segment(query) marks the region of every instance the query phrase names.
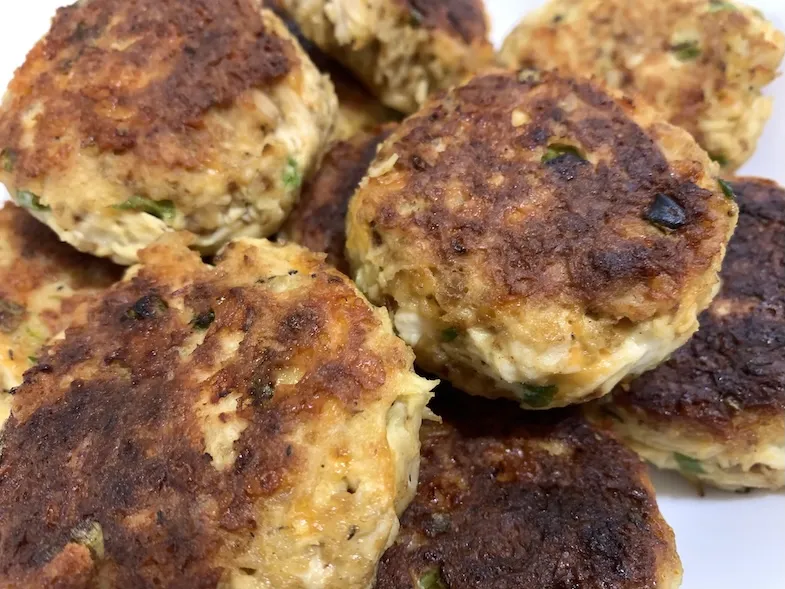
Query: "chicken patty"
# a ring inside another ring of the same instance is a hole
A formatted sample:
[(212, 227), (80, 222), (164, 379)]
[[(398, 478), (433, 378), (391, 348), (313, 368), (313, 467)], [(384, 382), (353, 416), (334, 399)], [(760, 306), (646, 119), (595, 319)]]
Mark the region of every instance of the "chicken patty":
[(482, 0), (449, 0), (438, 2), (427, 0), (372, 0), (365, 2), (354, 0), (279, 0), (282, 5), (297, 23), (304, 35), (326, 53), (347, 66), (386, 106), (408, 114), (423, 104), (430, 93), (453, 86), (470, 74), (494, 61), (494, 50), (488, 38), (488, 20)]
[(617, 440), (589, 424), (574, 409), (523, 413), (507, 402), (472, 399), (450, 391), (435, 398), (434, 408), (444, 423), (425, 422), (421, 431), (422, 455), (418, 493), (402, 518), (400, 536), (380, 561), (376, 589), (535, 589), (578, 586), (583, 589), (666, 589), (679, 587), (682, 569), (675, 547), (673, 532), (661, 516), (645, 466)]
[(620, 380), (656, 366), (697, 329), (697, 314), (707, 307), (718, 286), (717, 273), (738, 214), (735, 202), (723, 193), (716, 166), (686, 132), (663, 121), (653, 110), (630, 99), (610, 95), (589, 81), (535, 72), (488, 73), (428, 103), (421, 111), (405, 120), (382, 146), (350, 204), (347, 225), (347, 252), (357, 284), (375, 302), (390, 307), (398, 333), (414, 348), (419, 365), (471, 393), (518, 399), (526, 408), (547, 408), (587, 400), (608, 393)]
[(740, 204), (739, 226), (730, 242), (721, 275), (723, 287), (708, 310), (701, 315), (699, 332), (665, 364), (615, 392), (609, 402), (598, 406), (598, 415), (612, 417), (606, 421), (642, 456), (662, 468), (679, 470), (684, 476), (731, 490), (756, 487), (779, 488), (785, 486), (785, 308), (785, 190), (772, 182), (756, 179), (740, 179), (731, 184)]
[(377, 146), (393, 131), (393, 124), (376, 129), (373, 133), (359, 133), (348, 140), (335, 142), (323, 159), (320, 168), (312, 178), (304, 185), (300, 202), (288, 219), (279, 235), (283, 238), (300, 244), (313, 251), (326, 253), (328, 262), (348, 275), (349, 269), (345, 256), (345, 222), (348, 205), (351, 198), (376, 154)]
[(121, 268), (106, 261), (83, 254), (60, 242), (52, 231), (12, 203), (5, 203), (0, 212), (0, 431), (8, 415), (11, 399), (7, 392), (21, 383), (23, 373), (34, 364), (44, 345), (69, 325), (77, 317), (83, 317), (87, 302), (121, 278)]
[(126, 265), (135, 262), (137, 251), (171, 229), (186, 229), (198, 236), (193, 245), (210, 254), (232, 237), (270, 235), (278, 229), (298, 197), (302, 177), (310, 171), (332, 131), (337, 105), (331, 82), (322, 76), (279, 19), (255, 0), (193, 0), (185, 11), (177, 0), (87, 0), (59, 9), (46, 36), (34, 47), (10, 84), (0, 110), (0, 179), (18, 203), (47, 224), (65, 241), (79, 249)]
[(370, 305), (348, 279), (303, 248), (247, 238), (231, 242), (210, 266), (171, 234), (139, 253), (143, 263), (90, 307), (90, 319), (77, 324), (43, 354), (12, 397), (12, 413), (3, 432), (0, 465), (0, 585), (6, 588), (53, 587), (86, 588), (186, 587), (190, 589), (271, 587), (285, 588), (365, 589), (371, 585), (378, 559), (397, 534), (399, 517), (415, 492), (419, 454), (418, 426), (433, 384), (412, 372), (413, 354), (393, 333), (387, 313)]
[(771, 111), (771, 98), (762, 95), (761, 89), (774, 80), (785, 50), (785, 36), (757, 11), (738, 2), (726, 0), (551, 0), (543, 8), (526, 16), (504, 42), (499, 57), (509, 67), (557, 68), (562, 73), (597, 77), (611, 87), (639, 94), (657, 108), (672, 124), (685, 128), (728, 172), (736, 169), (751, 156)]

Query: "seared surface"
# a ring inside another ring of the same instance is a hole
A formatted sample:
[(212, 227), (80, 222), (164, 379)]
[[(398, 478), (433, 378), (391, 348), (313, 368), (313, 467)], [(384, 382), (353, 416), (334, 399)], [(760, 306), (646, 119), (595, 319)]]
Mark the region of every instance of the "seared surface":
[(746, 413), (763, 417), (781, 416), (785, 410), (785, 266), (785, 190), (768, 180), (740, 179), (732, 184), (740, 206), (738, 226), (730, 242), (721, 274), (723, 287), (709, 309), (701, 315), (699, 332), (667, 362), (655, 370), (632, 382), (627, 390), (618, 390), (613, 401), (621, 407), (645, 412), (646, 418), (667, 424), (676, 420), (683, 424), (693, 423), (710, 430), (716, 435), (729, 436), (733, 430), (727, 429), (730, 422)]
[[(681, 573), (672, 533), (659, 514), (646, 471), (635, 455), (609, 436), (590, 426), (577, 412), (568, 409), (525, 414), (508, 402), (471, 399), (449, 390), (436, 399), (434, 409), (444, 420), (444, 424), (424, 423), (421, 435), (423, 448), (418, 494), (402, 518), (402, 529), (396, 544), (385, 553), (378, 571), (378, 589), (398, 589), (423, 586), (456, 589), (533, 589), (571, 587), (612, 589), (674, 586)], [(417, 585), (417, 580), (437, 570), (443, 584)]]
[[(82, 305), (121, 278), (121, 269), (109, 262), (88, 256), (59, 241), (51, 230), (12, 203), (5, 203), (0, 213), (0, 387), (6, 390), (21, 383), (23, 372), (33, 364), (44, 344), (70, 324)], [(3, 420), (0, 409), (0, 428)]]
[[(389, 433), (411, 445), (390, 453), (386, 416), (400, 399), (411, 399), (422, 408), (428, 387), (410, 372), (411, 354), (348, 280), (303, 249), (248, 240), (232, 243), (211, 267), (180, 244), (159, 243), (141, 252), (144, 265), (134, 278), (111, 289), (91, 308), (89, 321), (77, 325), (42, 358), (15, 393), (0, 460), (0, 580), (2, 587), (56, 586), (61, 587), (217, 587), (240, 587), (248, 575), (276, 587), (295, 587), (314, 557), (330, 561), (333, 568), (324, 572), (323, 587), (366, 587), (395, 519), (394, 503), (406, 496), (395, 470), (417, 450), (416, 429)], [(366, 551), (360, 555), (346, 538), (349, 524)], [(98, 526), (101, 543), (84, 541), (85, 531)], [(316, 543), (321, 547), (317, 556), (306, 552)]]
[(431, 29), (439, 29), (450, 35), (459, 36), (466, 43), (485, 40), (489, 33), (488, 25), (485, 15), (485, 9), (482, 0), (395, 0), (408, 9), (413, 19), (419, 24)]
[[(73, 148), (67, 136), (74, 134), (81, 139), (81, 147), (94, 146), (97, 150), (122, 153), (132, 150), (140, 160), (154, 162), (162, 158), (169, 162), (193, 167), (206, 159), (208, 146), (199, 144), (198, 133), (204, 114), (213, 107), (227, 107), (247, 89), (267, 86), (284, 76), (294, 66), (292, 49), (285, 41), (265, 29), (254, 0), (194, 0), (186, 11), (178, 2), (155, 0), (93, 0), (58, 9), (49, 34), (36, 45), (8, 88), (14, 97), (0, 112), (0, 147), (14, 151), (15, 163), (13, 170), (16, 184), (23, 185), (25, 181), (68, 162), (65, 152)], [(35, 111), (47, 113), (45, 117), (37, 119), (32, 144), (25, 143), (26, 119)]]
[(300, 201), (282, 230), (286, 237), (314, 251), (327, 253), (327, 261), (346, 274), (350, 271), (345, 256), (345, 222), (349, 201), (375, 155), (378, 144), (388, 136), (395, 126), (388, 126), (371, 133), (361, 133), (346, 141), (337, 141), (323, 158), (321, 166), (314, 176), (304, 185)]

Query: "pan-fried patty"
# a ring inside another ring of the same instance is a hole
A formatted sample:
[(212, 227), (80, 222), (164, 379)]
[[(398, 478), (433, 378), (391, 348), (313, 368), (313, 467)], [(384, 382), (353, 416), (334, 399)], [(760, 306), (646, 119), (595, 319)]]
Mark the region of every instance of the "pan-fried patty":
[(126, 264), (134, 263), (137, 251), (171, 229), (186, 229), (197, 235), (195, 246), (212, 253), (232, 237), (268, 235), (276, 231), (298, 197), (301, 177), (309, 173), (332, 131), (337, 102), (330, 80), (322, 76), (280, 20), (270, 11), (260, 9), (259, 0), (192, 0), (186, 10), (178, 0), (86, 0), (58, 10), (47, 35), (31, 51), (13, 79), (0, 109), (0, 178), (17, 202), (53, 229), (65, 241), (82, 250)]
[(785, 190), (772, 182), (756, 179), (740, 179), (731, 184), (740, 204), (739, 226), (730, 242), (721, 274), (723, 288), (708, 309), (701, 315), (699, 332), (665, 364), (614, 393), (610, 403), (601, 405), (602, 412), (614, 418), (607, 421), (645, 458), (663, 468), (676, 469), (689, 478), (697, 479), (728, 489), (751, 487), (778, 488), (785, 485)]
[(441, 398), (438, 394), (433, 407), (445, 422), (423, 424), (420, 481), (416, 497), (402, 517), (399, 538), (381, 559), (376, 589), (538, 589), (556, 587), (579, 587), (583, 589), (666, 589), (680, 586), (681, 566), (675, 548), (673, 533), (660, 515), (646, 469), (636, 456), (608, 434), (589, 425), (575, 409), (523, 413), (508, 402), (466, 398), (452, 391)]
[(670, 122), (689, 131), (706, 150), (727, 170), (735, 170), (750, 157), (771, 111), (771, 99), (762, 95), (761, 89), (774, 80), (785, 49), (785, 36), (756, 10), (734, 0), (551, 0), (543, 8), (526, 16), (507, 38), (500, 53), (501, 60), (509, 67), (556, 68), (563, 73), (596, 77), (612, 87), (631, 93), (638, 93), (660, 110)]
[(716, 179), (718, 168), (686, 132), (665, 122), (648, 106), (607, 92), (587, 80), (531, 71), (487, 73), (429, 102), (421, 111), (405, 120), (383, 144), (351, 202), (347, 223), (347, 253), (357, 283), (373, 301), (390, 306), (397, 331), (415, 350), (419, 365), (472, 393), (515, 398), (531, 409), (560, 406), (601, 396), (622, 379), (654, 367), (697, 330), (697, 314), (708, 305), (718, 284), (717, 274), (738, 210)]
[(279, 0), (284, 8), (296, 22), (305, 36), (326, 53), (344, 64), (388, 107), (407, 113), (416, 110), (430, 94), (458, 83), (466, 76), (493, 62), (495, 53), (488, 39), (488, 20), (482, 0), (445, 0), (438, 2), (428, 0)]
[(74, 318), (83, 313), (86, 303), (121, 277), (121, 269), (108, 262), (85, 255), (60, 242), (51, 230), (12, 203), (5, 203), (0, 212), (0, 431), (7, 416), (10, 400), (7, 391), (21, 383), (23, 372), (33, 365), (44, 344), (68, 326)]
[(390, 134), (394, 126), (388, 125), (369, 133), (361, 132), (347, 140), (334, 143), (323, 159), (320, 168), (304, 185), (300, 201), (282, 229), (281, 236), (305, 246), (313, 251), (326, 253), (328, 262), (348, 275), (349, 270), (345, 255), (345, 221), (349, 201), (358, 185), (364, 176), (380, 142)]
[(419, 452), (418, 430), (432, 384), (412, 372), (413, 353), (394, 335), (386, 313), (369, 305), (349, 280), (302, 247), (248, 239), (231, 242), (210, 266), (172, 236), (140, 252), (142, 263), (125, 281), (111, 288), (90, 308), (89, 320), (76, 324), (42, 356), (13, 396), (12, 413), (3, 432), (0, 466), (0, 586), (7, 588), (52, 587), (85, 588), (186, 587), (193, 589), (250, 587), (364, 589), (371, 584), (377, 561), (398, 531), (398, 517), (414, 494)]

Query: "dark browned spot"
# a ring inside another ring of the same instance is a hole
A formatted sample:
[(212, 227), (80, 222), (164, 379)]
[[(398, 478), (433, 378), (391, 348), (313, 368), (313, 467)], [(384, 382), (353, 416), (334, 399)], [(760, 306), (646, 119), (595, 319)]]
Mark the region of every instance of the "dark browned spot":
[(483, 40), (487, 37), (488, 32), (483, 3), (478, 0), (449, 0), (438, 2), (431, 0), (397, 0), (409, 10), (412, 24), (440, 30), (452, 35), (458, 36), (467, 43)]

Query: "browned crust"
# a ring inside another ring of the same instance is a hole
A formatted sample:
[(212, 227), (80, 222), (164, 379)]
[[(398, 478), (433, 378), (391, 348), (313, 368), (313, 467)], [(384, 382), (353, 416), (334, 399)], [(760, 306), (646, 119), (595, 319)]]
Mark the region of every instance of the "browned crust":
[[(442, 391), (434, 408), (445, 420), (444, 424), (424, 423), (421, 431), (422, 455), (418, 493), (402, 518), (402, 530), (395, 544), (382, 556), (376, 589), (413, 588), (424, 571), (439, 569), (445, 587), (452, 589), (539, 589), (545, 587), (570, 587), (615, 589), (659, 586), (658, 581), (679, 571), (672, 533), (661, 518), (645, 468), (636, 456), (611, 437), (589, 425), (577, 412), (570, 410), (524, 413), (511, 403), (470, 398), (455, 391)], [(564, 450), (559, 456), (548, 451), (545, 445)]]
[(732, 434), (731, 423), (746, 422), (751, 415), (782, 418), (785, 408), (785, 190), (768, 180), (741, 179), (733, 183), (740, 207), (738, 226), (728, 247), (721, 275), (723, 281), (721, 291), (708, 310), (701, 315), (699, 332), (666, 363), (631, 383), (627, 391), (620, 389), (614, 394), (613, 401), (621, 407), (643, 412), (648, 417), (671, 425), (674, 420), (711, 431), (714, 435), (727, 436)]
[[(396, 179), (372, 180), (357, 193), (356, 217), (362, 225), (374, 228), (377, 239), (388, 240), (398, 259), (410, 258), (436, 271), (437, 297), (441, 305), (465, 306), (470, 300), (465, 291), (466, 276), (482, 274), (486, 286), (473, 302), (479, 306), (520, 299), (575, 302), (592, 314), (643, 320), (678, 307), (686, 287), (717, 261), (734, 215), (734, 205), (720, 194), (701, 187), (706, 171), (698, 161), (668, 163), (651, 129), (642, 129), (630, 116), (634, 103), (615, 100), (588, 81), (541, 73), (539, 82), (510, 73), (495, 73), (478, 77), (425, 106), (418, 114), (407, 119), (382, 147), (376, 161), (383, 162), (397, 154)], [(643, 219), (658, 194), (666, 194), (683, 208), (687, 222), (677, 231), (664, 231)], [(567, 141), (589, 154), (607, 153), (595, 164), (568, 153), (545, 163), (542, 155), (549, 145)], [(516, 128), (512, 121), (516, 109), (527, 112), (531, 120)], [(576, 104), (572, 113), (564, 108), (567, 103)]]
[[(177, 164), (190, 168), (206, 157), (207, 147), (198, 140), (202, 119), (208, 110), (230, 106), (246, 90), (273, 84), (295, 67), (293, 47), (265, 29), (255, 0), (193, 0), (186, 10), (177, 0), (93, 0), (58, 9), (49, 33), (35, 46), (9, 86), (10, 97), (0, 113), (0, 148), (13, 150), (15, 160), (13, 171), (19, 185), (65, 163), (72, 150), (89, 147), (115, 153), (133, 152), (147, 162)], [(35, 106), (44, 108), (45, 116), (36, 118), (35, 142), (28, 147), (23, 140), (23, 115)], [(71, 132), (77, 136), (76, 142), (62, 140)]]
[(441, 1), (427, 0), (394, 0), (408, 10), (414, 22), (430, 29), (443, 31), (453, 36), (458, 36), (468, 44), (477, 41), (485, 41), (489, 32), (483, 2), (479, 0), (445, 0)]
[[(40, 313), (39, 317), (47, 327), (51, 335), (58, 333), (71, 322), (73, 310), (91, 297), (93, 293), (108, 287), (122, 277), (122, 269), (112, 263), (86, 255), (59, 241), (56, 235), (46, 226), (12, 203), (6, 203), (0, 211), (0, 236), (9, 252), (6, 265), (0, 266), (0, 299), (3, 307), (0, 311), (0, 331), (9, 335), (13, 334), (18, 324), (26, 319), (30, 299), (41, 287), (65, 281), (74, 291), (81, 291), (63, 302), (59, 312), (49, 311)], [(12, 317), (4, 310), (7, 304), (17, 305), (25, 309), (22, 314)], [(10, 353), (13, 358), (13, 350), (0, 350), (2, 354)]]
[(395, 125), (387, 125), (372, 133), (361, 133), (347, 141), (340, 141), (334, 144), (324, 157), (320, 168), (303, 187), (299, 204), (287, 221), (283, 231), (286, 237), (314, 251), (326, 253), (328, 262), (346, 274), (349, 270), (345, 255), (345, 219), (350, 198), (366, 173), (368, 166), (375, 156), (377, 145), (390, 134)]
[[(324, 407), (352, 413), (375, 401), (389, 369), (408, 366), (404, 349), (391, 334), (389, 344), (367, 349), (366, 337), (381, 326), (378, 317), (346, 278), (314, 258), (299, 267), (303, 286), (284, 299), (266, 284), (277, 279), (261, 273), (252, 245), (235, 242), (211, 268), (182, 246), (155, 245), (140, 254), (145, 267), (134, 279), (110, 289), (91, 310), (90, 324), (74, 326), (26, 376), (14, 397), (12, 415), (4, 431), (0, 473), (0, 586), (40, 587), (55, 566), (65, 571), (52, 586), (82, 588), (90, 586), (214, 588), (225, 565), (266, 522), (257, 520), (257, 506), (291, 489), (303, 449), (285, 438), (304, 421), (316, 419)], [(206, 452), (195, 408), (204, 388), (213, 403), (232, 392), (241, 394), (238, 413), (250, 423), (233, 446), (238, 458), (226, 471), (216, 470)], [(74, 527), (97, 521), (103, 527), (104, 558), (85, 561), (68, 541)], [(202, 343), (191, 356), (180, 357), (180, 348), (195, 331), (191, 319), (212, 308), (215, 316)], [(273, 373), (282, 366), (303, 370), (299, 384), (270, 386)], [(245, 334), (237, 351), (224, 361), (222, 340), (229, 334)], [(205, 380), (204, 371), (214, 367), (218, 371)]]

